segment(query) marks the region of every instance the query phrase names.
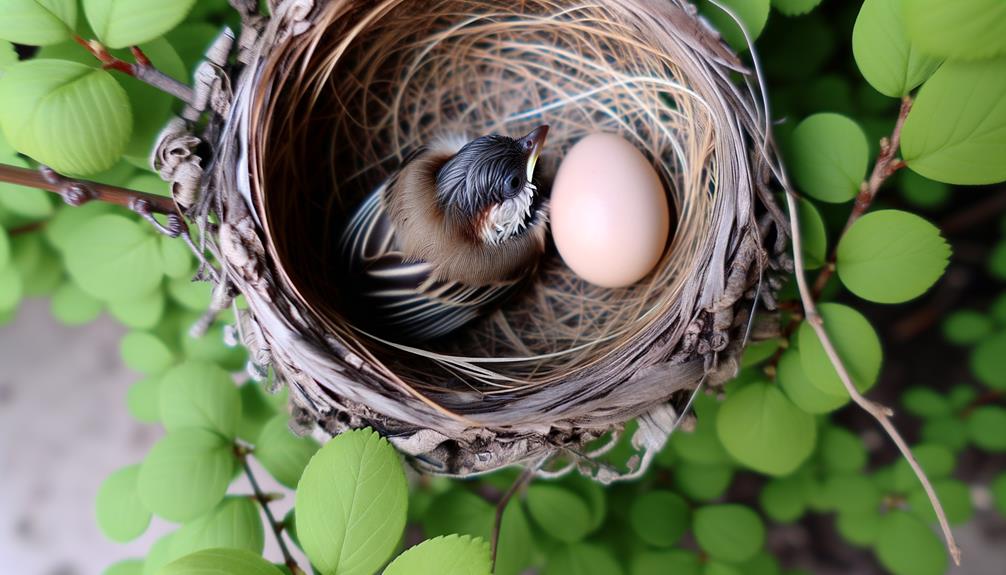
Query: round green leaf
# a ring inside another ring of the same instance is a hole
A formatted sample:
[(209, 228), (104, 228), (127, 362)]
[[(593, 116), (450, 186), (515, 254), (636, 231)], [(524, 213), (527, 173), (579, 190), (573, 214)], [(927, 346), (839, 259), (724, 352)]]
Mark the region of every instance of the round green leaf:
[(106, 214), (119, 208), (103, 202), (93, 201), (78, 207), (68, 206), (61, 207), (43, 229), (43, 233), (48, 242), (58, 250), (65, 253), (68, 246), (74, 241), (77, 231), (87, 222), (101, 215)]
[(924, 422), (920, 434), (922, 441), (927, 443), (941, 445), (949, 449), (953, 452), (958, 452), (966, 447), (969, 440), (967, 426), (965, 422), (953, 416), (944, 416), (930, 419)]
[(695, 511), (694, 531), (699, 547), (714, 559), (732, 563), (745, 561), (754, 557), (764, 544), (765, 538), (765, 528), (757, 514), (749, 508), (739, 504), (729, 504), (703, 507)]
[(995, 183), (1006, 179), (1006, 163), (1000, 160), (1006, 156), (1006, 106), (1001, 105), (1006, 99), (1006, 57), (975, 62), (948, 61), (920, 89), (901, 133), (901, 152), (909, 168), (928, 178), (945, 183), (971, 185)]
[(681, 492), (694, 500), (701, 501), (708, 501), (716, 499), (722, 496), (729, 486), (734, 474), (734, 468), (728, 464), (701, 464), (689, 462), (682, 462), (672, 467), (672, 471), (675, 481)]
[(974, 402), (977, 397), (977, 391), (972, 385), (966, 384), (957, 384), (951, 389), (947, 395), (953, 409), (958, 410), (964, 409), (970, 406)]
[(74, 62), (58, 60), (27, 60), (10, 66), (0, 79), (0, 125), (14, 148), (59, 172), (74, 175), (94, 174), (110, 168), (121, 156), (132, 130), (132, 113), (126, 92), (108, 72)]
[(260, 554), (255, 553), (242, 549), (211, 549), (201, 551), (176, 560), (164, 566), (156, 575), (282, 575), (282, 571), (262, 558)]
[(85, 292), (73, 282), (64, 282), (52, 296), (50, 309), (53, 315), (64, 325), (73, 326), (89, 323), (99, 316), (103, 308), (103, 304), (98, 300)]
[(989, 314), (996, 323), (1000, 325), (1006, 325), (1006, 291), (1005, 291), (995, 299), (989, 310)]
[(143, 560), (137, 559), (128, 559), (116, 563), (108, 567), (101, 575), (142, 575), (144, 563)]
[(794, 130), (790, 147), (790, 167), (798, 186), (811, 196), (823, 202), (842, 203), (851, 200), (858, 192), (866, 172), (869, 146), (863, 130), (850, 118), (834, 113), (819, 113), (806, 118)]
[(145, 228), (138, 222), (119, 215), (107, 214), (91, 219), (79, 227), (64, 252), (67, 270), (82, 289), (101, 300), (108, 301), (137, 299), (153, 292), (160, 284), (163, 274), (157, 239), (153, 232)]
[(0, 21), (0, 38), (14, 43), (36, 46), (42, 46), (58, 43), (70, 37), (76, 25), (77, 13), (77, 0), (5, 0), (2, 5), (3, 17)]
[[(879, 374), (882, 355), (879, 338), (865, 317), (857, 311), (847, 306), (833, 303), (827, 303), (819, 305), (819, 311), (824, 321), (824, 327), (858, 390), (863, 393), (874, 385)], [(804, 372), (822, 392), (848, 399), (848, 394), (811, 325), (803, 321), (798, 332), (800, 355)]]
[(179, 24), (186, 17), (196, 0), (177, 0), (153, 4), (145, 0), (83, 0), (84, 11), (88, 21), (99, 39), (105, 44), (113, 48), (122, 48), (147, 42), (161, 36)]
[(1000, 0), (956, 0), (949, 2), (942, 0), (914, 0), (904, 3), (904, 16), (908, 33), (919, 50), (953, 59), (980, 59), (1006, 53), (1006, 5)]
[(329, 441), (312, 458), (299, 482), (295, 507), (299, 539), (310, 560), (323, 574), (368, 575), (378, 569), (396, 548), (405, 525), (408, 491), (399, 456), (387, 442), (370, 429), (346, 432)]
[(895, 510), (885, 516), (877, 537), (875, 550), (881, 564), (895, 575), (943, 575), (947, 569), (947, 557), (942, 543), (932, 531), (916, 517), (905, 512)]
[(192, 361), (187, 361), (167, 371), (162, 378), (159, 400), (161, 419), (166, 429), (170, 431), (186, 428), (200, 428), (210, 430), (230, 439), (236, 437), (241, 408), (240, 394), (229, 374), (215, 365)]
[(988, 405), (977, 408), (968, 418), (967, 422), (969, 435), (974, 444), (985, 450), (993, 452), (1001, 452), (1006, 451), (1006, 409), (995, 405)]
[(104, 480), (99, 490), (96, 501), (96, 509), (98, 525), (106, 537), (117, 542), (128, 542), (143, 534), (151, 521), (151, 514), (141, 502), (137, 488), (137, 482), (140, 469), (140, 465), (132, 465), (118, 470)]
[[(781, 346), (782, 340), (777, 338), (758, 341), (753, 341), (747, 344), (744, 349), (741, 361), (741, 368), (743, 369), (757, 365), (771, 358)], [(801, 214), (801, 227), (805, 223)]]
[(195, 428), (187, 428), (170, 432), (152, 447), (141, 467), (138, 483), (140, 496), (144, 505), (157, 515), (171, 521), (184, 522), (197, 518), (215, 507), (223, 497), (234, 473), (235, 459), (231, 442), (225, 438), (211, 431)]
[(243, 549), (261, 555), (264, 545), (264, 530), (257, 503), (249, 497), (228, 496), (223, 499), (212, 511), (185, 525), (174, 534), (171, 544), (171, 554), (175, 557), (182, 557), (201, 550), (218, 548)]
[(862, 512), (879, 509), (881, 503), (882, 495), (876, 484), (867, 477), (860, 474), (837, 474), (827, 478), (823, 486), (824, 496), (832, 509), (844, 512)]
[(12, 242), (14, 267), (20, 272), (23, 285), (23, 293), (25, 297), (44, 296), (50, 296), (64, 280), (63, 266), (58, 255), (44, 243), (41, 234), (28, 234), (15, 237)]
[(940, 235), (939, 229), (925, 220), (911, 213), (895, 210), (883, 210), (868, 214), (856, 221), (839, 242), (837, 252), (837, 271), (844, 285), (861, 298), (881, 303), (901, 303), (922, 295), (942, 276), (950, 258), (950, 247)]
[(704, 464), (731, 463), (730, 458), (719, 441), (716, 429), (716, 415), (719, 408), (719, 403), (714, 397), (703, 394), (695, 397), (695, 410), (698, 416), (695, 428), (690, 432), (678, 429), (671, 437), (669, 443), (673, 450), (685, 461)]
[(990, 274), (994, 277), (1001, 280), (1006, 280), (1006, 241), (999, 241), (994, 247), (987, 260), (987, 267)]
[(1002, 473), (994, 480), (991, 486), (991, 491), (994, 499), (994, 503), (996, 508), (1002, 516), (1006, 516), (1006, 473)]
[(226, 370), (232, 372), (244, 370), (247, 360), (247, 350), (242, 346), (228, 346), (224, 339), (222, 324), (218, 323), (207, 330), (205, 334), (200, 337), (192, 337), (187, 328), (182, 340), (182, 345), (185, 356), (190, 359), (214, 363)]
[(916, 386), (906, 390), (902, 396), (902, 403), (907, 411), (917, 416), (926, 418), (946, 416), (952, 414), (952, 408), (946, 398), (938, 393), (928, 388)]
[(659, 490), (644, 493), (635, 498), (629, 511), (629, 523), (636, 534), (643, 542), (658, 547), (671, 547), (683, 536), (689, 527), (690, 511), (688, 505), (681, 497), (672, 492)]
[(824, 392), (809, 379), (804, 372), (799, 350), (791, 349), (783, 354), (779, 362), (777, 374), (777, 379), (784, 392), (795, 405), (805, 412), (812, 414), (828, 413), (846, 404), (850, 399), (847, 395), (843, 397)]
[(534, 521), (549, 535), (563, 542), (572, 543), (582, 540), (590, 531), (591, 523), (591, 512), (584, 500), (574, 492), (554, 484), (534, 484), (527, 491), (526, 499), (529, 513)]
[(985, 339), (976, 346), (971, 354), (970, 361), (971, 370), (982, 383), (993, 389), (1000, 390), (1006, 390), (1006, 332), (1002, 332)]
[[(759, 37), (764, 28), (768, 18), (770, 6), (769, 0), (718, 0), (718, 4), (729, 10), (741, 21), (752, 43)], [(746, 50), (748, 46), (745, 36), (737, 22), (721, 8), (704, 0), (699, 6), (704, 16), (708, 18), (723, 37), (735, 50), (740, 51)]]
[(828, 472), (857, 472), (862, 470), (867, 462), (867, 452), (861, 439), (851, 432), (845, 429), (837, 427), (829, 427), (822, 432), (819, 450), (822, 465)]
[(777, 387), (764, 383), (752, 383), (729, 395), (717, 415), (717, 430), (721, 441), (728, 452), (738, 461), (758, 471), (773, 475), (785, 475), (792, 472), (813, 452), (816, 436), (816, 426), (813, 417), (797, 408)]
[(862, 546), (873, 545), (880, 533), (883, 519), (876, 510), (862, 511), (846, 511), (839, 509), (836, 522), (836, 526), (839, 532), (845, 540), (855, 545)]
[[(944, 509), (949, 523), (957, 525), (970, 521), (974, 514), (974, 507), (971, 500), (971, 492), (967, 484), (954, 479), (946, 478), (932, 481), (933, 487)], [(921, 486), (909, 493), (908, 500), (912, 512), (926, 523), (934, 524), (938, 521), (930, 500)]]
[(802, 252), (806, 269), (811, 270), (819, 268), (824, 265), (827, 255), (827, 236), (824, 222), (820, 214), (814, 205), (805, 199), (801, 199), (798, 204), (799, 214), (798, 212), (802, 241)]
[(691, 551), (680, 549), (672, 550), (646, 551), (634, 556), (631, 563), (630, 575), (665, 575), (669, 573), (676, 575), (700, 575), (701, 565), (698, 555)]
[(535, 547), (530, 525), (519, 501), (511, 501), (504, 511), (502, 518), (498, 546), (496, 567), (494, 575), (517, 575), (525, 573), (534, 560)]
[(252, 444), (256, 443), (264, 426), (279, 413), (275, 405), (267, 398), (261, 385), (253, 381), (248, 381), (239, 388), (242, 403), (241, 414), (241, 419), (238, 426), (238, 437)]
[(787, 16), (797, 16), (805, 14), (814, 9), (817, 5), (821, 3), (821, 0), (771, 0), (772, 6), (779, 12)]
[(160, 338), (148, 332), (133, 331), (127, 334), (121, 342), (120, 347), (121, 356), (127, 367), (144, 374), (156, 374), (162, 372), (174, 364), (175, 360), (174, 354)]
[(170, 554), (170, 544), (174, 533), (170, 533), (158, 539), (151, 547), (144, 561), (143, 568), (143, 575), (158, 575), (162, 567), (174, 559)]
[(190, 279), (194, 269), (195, 260), (187, 245), (181, 239), (165, 237), (161, 237), (161, 254), (164, 267), (164, 272), (168, 277), (177, 279), (180, 278)]
[(804, 477), (799, 474), (792, 475), (773, 479), (764, 486), (759, 495), (759, 502), (766, 515), (776, 521), (787, 523), (799, 519), (805, 512), (807, 505), (807, 483)]
[(384, 575), (490, 575), (492, 569), (489, 544), (478, 538), (474, 539), (469, 536), (452, 535), (428, 540), (407, 550), (396, 558), (384, 571)]
[(5, 312), (13, 310), (17, 307), (22, 298), (24, 288), (21, 276), (16, 267), (9, 266), (0, 270), (0, 312)]
[(200, 312), (205, 311), (209, 306), (211, 299), (213, 286), (211, 283), (203, 281), (194, 281), (190, 278), (186, 277), (181, 277), (168, 282), (168, 293), (174, 301), (186, 309), (193, 311)]
[(623, 571), (615, 557), (610, 550), (595, 544), (587, 543), (576, 543), (560, 547), (554, 552), (550, 554), (542, 575), (623, 575)]
[(127, 392), (127, 407), (131, 415), (140, 422), (153, 423), (160, 421), (160, 377), (149, 377), (132, 385)]
[(942, 325), (942, 330), (946, 339), (952, 343), (959, 345), (972, 345), (980, 341), (991, 333), (994, 326), (992, 320), (986, 315), (973, 310), (958, 310), (947, 316)]
[(902, 15), (902, 0), (866, 0), (862, 5), (853, 30), (852, 43), (854, 57), (861, 72), (868, 82), (879, 92), (891, 97), (900, 97), (905, 95), (932, 75), (942, 62), (942, 58), (926, 55), (917, 49), (907, 35)]
[(920, 208), (935, 209), (943, 206), (949, 201), (951, 193), (950, 187), (946, 184), (926, 178), (911, 170), (902, 170), (899, 180), (902, 195), (909, 203)]
[(706, 562), (703, 572), (703, 575), (748, 575), (743, 571), (742, 571), (740, 566), (733, 565), (714, 560)]
[(486, 500), (469, 491), (458, 489), (453, 489), (436, 496), (430, 504), (429, 511), (423, 518), (424, 531), (427, 537), (447, 535), (454, 533), (470, 535), (486, 539), (490, 537), (495, 510)]
[(149, 294), (134, 299), (122, 300), (113, 300), (108, 303), (109, 313), (125, 326), (136, 329), (150, 329), (156, 326), (162, 318), (165, 308), (165, 294), (163, 289), (158, 288)]
[(315, 441), (307, 437), (296, 437), (289, 428), (289, 417), (284, 413), (273, 418), (270, 422), (266, 424), (259, 436), (254, 453), (255, 457), (276, 480), (287, 487), (295, 488), (306, 466), (319, 447)]

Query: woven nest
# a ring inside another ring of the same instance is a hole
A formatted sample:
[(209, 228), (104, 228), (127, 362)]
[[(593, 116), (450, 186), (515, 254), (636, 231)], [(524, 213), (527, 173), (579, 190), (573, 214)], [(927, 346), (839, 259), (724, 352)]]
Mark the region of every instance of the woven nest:
[[(291, 391), (300, 421), (334, 435), (348, 428), (372, 426), (426, 471), (465, 476), (519, 463), (534, 465), (543, 474), (577, 468), (604, 481), (640, 473), (677, 423), (681, 405), (702, 382), (716, 386), (733, 375), (757, 309), (774, 309), (775, 272), (785, 267), (786, 226), (770, 189), (778, 169), (768, 134), (769, 124), (754, 77), (685, 2), (640, 0), (491, 2), (479, 0), (404, 1), (292, 0), (273, 7), (271, 20), (248, 11), (223, 116), (203, 134), (215, 154), (199, 201), (188, 201), (187, 214), (209, 232), (222, 264), (221, 285), (244, 293), (250, 309), (241, 315), (241, 333), (258, 365), (270, 365)], [(410, 150), (443, 134), (522, 134), (542, 122), (550, 124), (549, 142), (538, 168), (548, 181), (565, 151), (587, 133), (619, 133), (647, 156), (662, 178), (677, 219), (670, 246), (652, 274), (629, 289), (598, 288), (578, 279), (551, 250), (532, 286), (497, 311), (444, 341), (418, 348), (378, 339), (353, 324), (341, 304), (336, 245), (342, 226), (359, 202), (392, 172)], [(628, 420), (641, 423), (632, 443), (641, 453), (620, 470), (592, 463)]]

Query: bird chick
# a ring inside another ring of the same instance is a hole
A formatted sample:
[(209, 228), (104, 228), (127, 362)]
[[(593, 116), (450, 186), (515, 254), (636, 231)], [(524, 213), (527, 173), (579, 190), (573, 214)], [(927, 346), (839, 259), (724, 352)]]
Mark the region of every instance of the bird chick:
[(342, 282), (362, 309), (354, 310), (381, 333), (396, 341), (424, 341), (444, 336), (494, 308), (518, 289), (535, 270), (546, 245), (547, 204), (532, 176), (549, 130), (544, 124), (520, 139), (492, 134), (462, 144), (446, 140), (417, 149), (388, 179), (363, 202), (349, 222), (341, 238), (341, 253), (350, 281)]

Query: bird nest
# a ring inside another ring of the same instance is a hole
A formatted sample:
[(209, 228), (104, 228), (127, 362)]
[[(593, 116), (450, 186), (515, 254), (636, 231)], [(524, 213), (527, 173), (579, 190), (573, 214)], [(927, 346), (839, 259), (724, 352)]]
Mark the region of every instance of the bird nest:
[[(773, 199), (772, 184), (778, 169), (756, 78), (685, 2), (528, 0), (517, 2), (442, 0), (421, 3), (398, 0), (288, 0), (273, 6), (271, 19), (246, 8), (237, 63), (226, 71), (220, 115), (201, 134), (213, 152), (199, 199), (180, 202), (208, 234), (221, 262), (220, 290), (243, 294), (249, 306), (239, 319), (242, 336), (258, 366), (270, 365), (291, 391), (299, 420), (329, 434), (371, 425), (426, 471), (456, 475), (480, 473), (517, 463), (532, 464), (543, 473), (579, 469), (605, 481), (641, 472), (676, 424), (682, 403), (703, 381), (715, 386), (734, 375), (757, 309), (774, 309), (772, 293), (785, 266), (786, 224)], [(338, 264), (338, 238), (354, 208), (415, 148), (445, 134), (523, 134), (542, 122), (552, 128), (538, 170), (547, 183), (567, 149), (592, 132), (617, 133), (636, 146), (659, 172), (675, 214), (671, 244), (651, 274), (630, 288), (594, 287), (575, 276), (550, 248), (532, 285), (491, 314), (443, 341), (420, 345), (384, 340), (355, 325), (342, 301), (346, 287)], [(622, 470), (592, 463), (633, 417), (640, 423), (632, 444), (641, 452)]]

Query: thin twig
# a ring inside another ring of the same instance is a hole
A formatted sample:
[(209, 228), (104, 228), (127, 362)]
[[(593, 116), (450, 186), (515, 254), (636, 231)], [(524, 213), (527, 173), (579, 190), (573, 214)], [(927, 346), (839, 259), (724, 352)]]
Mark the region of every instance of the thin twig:
[(138, 201), (146, 202), (151, 212), (166, 214), (175, 214), (177, 210), (172, 199), (165, 197), (120, 187), (89, 181), (64, 178), (50, 170), (46, 172), (22, 167), (0, 164), (0, 181), (44, 190), (59, 194), (71, 205), (78, 205), (90, 200), (97, 200), (133, 209)]
[(300, 567), (290, 552), (285, 540), (282, 535), (283, 525), (276, 520), (269, 506), (271, 500), (268, 495), (262, 491), (252, 471), (247, 459), (247, 452), (238, 449), (237, 453), (243, 467), (245, 473), (254, 492), (256, 499), (262, 508), (266, 516), (284, 559), (285, 564), (294, 575), (305, 575), (305, 573)]
[(491, 556), (492, 572), (495, 572), (498, 547), (498, 542), (500, 534), (503, 516), (507, 506), (516, 493), (530, 482), (539, 466), (529, 466), (524, 468), (518, 477), (513, 483), (497, 504), (493, 527), (491, 537)]
[[(897, 171), (905, 166), (904, 162), (897, 158), (900, 142), (900, 137), (903, 126), (911, 109), (913, 101), (910, 96), (903, 96), (897, 120), (890, 137), (881, 139), (878, 157), (870, 176), (868, 180), (862, 182), (851, 211), (839, 238), (843, 236), (861, 216), (865, 214), (873, 202), (880, 188), (887, 179)], [(836, 268), (837, 250), (838, 242), (836, 241), (826, 263), (816, 279), (812, 291), (815, 300), (819, 298)]]
[(193, 101), (193, 91), (191, 87), (160, 71), (154, 66), (140, 48), (133, 45), (130, 49), (136, 61), (132, 63), (122, 60), (111, 54), (105, 46), (96, 40), (89, 40), (75, 34), (74, 40), (86, 49), (101, 62), (104, 68), (115, 70), (133, 77), (158, 89), (186, 103), (191, 105)]

